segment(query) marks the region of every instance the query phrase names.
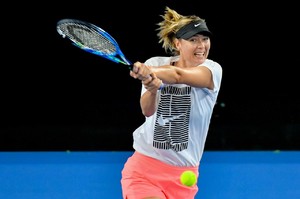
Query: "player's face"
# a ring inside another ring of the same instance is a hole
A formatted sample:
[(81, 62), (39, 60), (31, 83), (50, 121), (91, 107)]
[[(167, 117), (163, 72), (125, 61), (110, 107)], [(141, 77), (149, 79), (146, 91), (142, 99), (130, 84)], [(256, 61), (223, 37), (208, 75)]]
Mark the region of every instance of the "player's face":
[(210, 38), (206, 36), (198, 34), (186, 40), (182, 39), (178, 40), (177, 47), (180, 53), (181, 58), (189, 62), (194, 66), (196, 66), (203, 63), (208, 56), (211, 44), (210, 42)]

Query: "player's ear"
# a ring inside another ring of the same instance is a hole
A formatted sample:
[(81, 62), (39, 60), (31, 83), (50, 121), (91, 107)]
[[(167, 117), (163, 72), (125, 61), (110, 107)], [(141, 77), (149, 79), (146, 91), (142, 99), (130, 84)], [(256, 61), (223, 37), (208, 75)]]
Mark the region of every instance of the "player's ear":
[(181, 44), (179, 39), (175, 38), (174, 39), (173, 41), (175, 49), (177, 49), (178, 52), (180, 48), (180, 46)]

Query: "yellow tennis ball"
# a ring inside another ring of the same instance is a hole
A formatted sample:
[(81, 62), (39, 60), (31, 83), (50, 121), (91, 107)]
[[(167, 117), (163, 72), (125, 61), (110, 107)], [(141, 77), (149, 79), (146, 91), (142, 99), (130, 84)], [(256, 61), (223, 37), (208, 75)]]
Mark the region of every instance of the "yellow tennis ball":
[(185, 171), (181, 174), (180, 179), (180, 180), (182, 184), (187, 186), (191, 186), (195, 185), (197, 181), (197, 177), (196, 175), (193, 171), (187, 170), (188, 171)]

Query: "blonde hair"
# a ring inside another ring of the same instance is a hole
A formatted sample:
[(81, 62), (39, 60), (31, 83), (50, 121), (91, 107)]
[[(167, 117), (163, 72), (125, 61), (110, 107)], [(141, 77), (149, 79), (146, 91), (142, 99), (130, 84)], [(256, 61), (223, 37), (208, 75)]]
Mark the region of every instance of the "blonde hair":
[(204, 21), (202, 22), (206, 21), (195, 15), (193, 15), (185, 16), (181, 15), (174, 10), (173, 10), (168, 7), (166, 7), (165, 12), (165, 14), (160, 16), (164, 19), (156, 25), (160, 27), (156, 29), (159, 31), (157, 35), (159, 39), (159, 43), (162, 43), (162, 46), (167, 53), (169, 52), (174, 55), (176, 55), (179, 53), (175, 46), (174, 41), (176, 32), (181, 28), (187, 24), (188, 24), (194, 21)]

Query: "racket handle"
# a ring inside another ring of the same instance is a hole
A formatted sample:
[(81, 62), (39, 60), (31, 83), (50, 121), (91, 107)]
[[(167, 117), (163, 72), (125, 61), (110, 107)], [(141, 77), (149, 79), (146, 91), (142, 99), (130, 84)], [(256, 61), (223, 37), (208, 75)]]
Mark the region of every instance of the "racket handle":
[(128, 65), (129, 70), (132, 70), (133, 69), (133, 65)]
[[(164, 84), (161, 80), (161, 84), (158, 90), (161, 90), (164, 86)], [(132, 70), (133, 69), (133, 65), (128, 65), (129, 70)], [(148, 76), (152, 78), (152, 76), (150, 75)]]

